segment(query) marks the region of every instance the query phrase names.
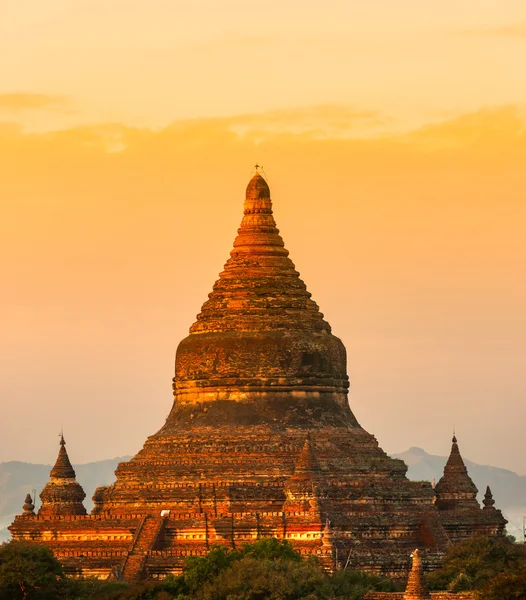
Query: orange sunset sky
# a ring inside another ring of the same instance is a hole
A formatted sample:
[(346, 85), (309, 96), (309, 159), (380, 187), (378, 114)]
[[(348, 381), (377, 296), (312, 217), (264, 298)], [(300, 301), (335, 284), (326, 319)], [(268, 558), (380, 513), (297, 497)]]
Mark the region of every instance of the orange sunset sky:
[(347, 348), (352, 410), (388, 453), (419, 445), (434, 454), (447, 454), (454, 426), (465, 457), (526, 474), (526, 87), (526, 1), (448, 0), (438, 3), (415, 0), (328, 0), (324, 2), (211, 0), (6, 0), (0, 6), (0, 251), (1, 411), (0, 460), (52, 461), (56, 457), (59, 430), (63, 425), (71, 458), (76, 463), (135, 453), (148, 435), (159, 429), (170, 409), (174, 354), (227, 259), (241, 216), (245, 188), (255, 162), (263, 164), (273, 196), (276, 219), (291, 256), (317, 303)]

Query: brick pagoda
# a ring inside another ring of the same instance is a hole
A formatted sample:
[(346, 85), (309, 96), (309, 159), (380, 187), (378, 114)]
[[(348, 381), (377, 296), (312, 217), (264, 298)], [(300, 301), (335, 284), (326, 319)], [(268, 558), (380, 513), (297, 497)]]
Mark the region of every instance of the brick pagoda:
[(404, 462), (388, 457), (371, 434), (360, 426), (349, 406), (345, 346), (332, 332), (290, 259), (275, 224), (268, 185), (257, 170), (247, 187), (243, 218), (231, 255), (189, 333), (177, 349), (173, 383), (174, 403), (165, 425), (147, 440), (137, 456), (117, 467), (115, 484), (96, 489), (92, 514), (84, 514), (83, 495), (61, 438), (60, 452), (37, 515), (28, 501), (10, 528), (13, 538), (32, 540), (49, 545), (68, 570), (101, 577), (111, 576), (128, 580), (180, 572), (187, 556), (204, 554), (214, 543), (233, 547), (268, 535), (289, 540), (301, 553), (318, 555), (328, 569), (341, 565), (402, 578), (407, 571), (407, 555), (416, 547), (421, 549), (423, 560), (432, 568), (449, 542), (477, 533), (502, 535), (505, 521), (490, 501), (482, 510), (475, 499), (476, 491), (463, 466), (456, 441), (443, 478), (434, 491), (430, 483), (408, 481)]

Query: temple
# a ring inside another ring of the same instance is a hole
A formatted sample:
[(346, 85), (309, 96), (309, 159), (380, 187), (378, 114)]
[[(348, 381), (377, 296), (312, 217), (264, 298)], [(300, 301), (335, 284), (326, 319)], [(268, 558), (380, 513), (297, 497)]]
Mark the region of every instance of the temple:
[(41, 497), (42, 504), (36, 515), (31, 501), (24, 504), (23, 512), (9, 528), (13, 537), (47, 544), (70, 572), (129, 580), (180, 573), (188, 556), (203, 555), (214, 543), (233, 547), (268, 535), (288, 540), (303, 554), (315, 554), (329, 570), (343, 565), (400, 579), (407, 575), (407, 555), (417, 547), (427, 568), (435, 567), (448, 544), (474, 534), (503, 535), (505, 521), (488, 494), (483, 509), (477, 504), (475, 487), (468, 475), (455, 442), (443, 476), (434, 490), (430, 483), (409, 481), (403, 461), (389, 458), (372, 435), (360, 426), (349, 405), (345, 346), (330, 328), (293, 265), (274, 221), (269, 186), (257, 170), (247, 186), (243, 218), (229, 258), (187, 337), (178, 345), (173, 382), (174, 403), (164, 426), (150, 437), (135, 457), (117, 467), (115, 484), (95, 490), (93, 512), (87, 515), (82, 502), (84, 498), (61, 437), (59, 457)]

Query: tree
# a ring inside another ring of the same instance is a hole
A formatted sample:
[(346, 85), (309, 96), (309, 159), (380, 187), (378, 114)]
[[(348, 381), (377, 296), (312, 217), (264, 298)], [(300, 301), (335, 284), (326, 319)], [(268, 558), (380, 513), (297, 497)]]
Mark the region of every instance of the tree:
[(429, 585), (431, 589), (440, 590), (447, 590), (457, 592), (475, 590), (481, 590), (499, 575), (519, 569), (524, 560), (520, 548), (504, 539), (479, 537), (473, 537), (449, 548), (440, 568), (428, 576)]
[(306, 560), (299, 561), (287, 559), (278, 559), (258, 558), (248, 555), (241, 559), (234, 561), (230, 567), (222, 572), (214, 579), (208, 582), (197, 591), (194, 596), (196, 600), (320, 600), (332, 597), (329, 577), (319, 566), (316, 561)]
[(64, 574), (61, 566), (49, 548), (32, 543), (17, 541), (12, 541), (0, 547), (0, 600), (7, 600), (48, 600), (54, 600), (60, 596), (61, 585), (64, 580)]
[(277, 560), (284, 560), (296, 562), (301, 561), (301, 555), (295, 551), (289, 541), (280, 541), (275, 538), (264, 538), (253, 543), (244, 545), (237, 549), (228, 549), (223, 546), (218, 545), (211, 548), (207, 555), (200, 557), (188, 557), (185, 569), (181, 576), (177, 578), (167, 578), (164, 589), (176, 595), (181, 594), (191, 594), (197, 591), (206, 583), (211, 581), (224, 571), (231, 567), (233, 563), (247, 557), (251, 557), (255, 559), (272, 561)]
[(480, 600), (526, 600), (526, 564), (522, 564), (519, 568), (513, 570), (509, 570), (498, 575), (488, 582), (484, 588), (479, 594)]
[(177, 600), (278, 600), (316, 600), (337, 598), (351, 600), (361, 600), (368, 591), (394, 591), (394, 586), (388, 579), (354, 571), (338, 571), (330, 575), (321, 567), (314, 556), (305, 558), (295, 551), (289, 541), (280, 541), (275, 538), (264, 538), (253, 543), (244, 545), (233, 551), (217, 545), (205, 557), (189, 557), (183, 576), (164, 579), (163, 589), (173, 594)]
[(257, 559), (274, 560), (286, 560), (298, 562), (302, 560), (302, 556), (295, 550), (290, 542), (286, 540), (279, 540), (276, 538), (263, 538), (253, 543), (243, 545), (239, 553), (241, 557), (245, 557), (249, 556)]
[(396, 591), (396, 587), (387, 577), (371, 575), (362, 571), (344, 570), (334, 572), (331, 578), (331, 584), (334, 597), (349, 600), (362, 600), (367, 592), (389, 592)]
[(147, 580), (129, 584), (118, 584), (119, 588), (115, 583), (106, 588), (102, 588), (96, 593), (84, 596), (72, 596), (67, 598), (74, 598), (77, 600), (83, 600), (84, 598), (92, 600), (174, 600), (174, 595), (164, 590), (161, 582), (157, 581)]

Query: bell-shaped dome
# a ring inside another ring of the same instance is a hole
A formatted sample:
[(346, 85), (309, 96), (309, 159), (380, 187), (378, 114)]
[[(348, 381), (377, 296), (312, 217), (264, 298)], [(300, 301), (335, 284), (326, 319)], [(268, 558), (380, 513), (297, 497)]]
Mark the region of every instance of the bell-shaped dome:
[(246, 189), (246, 198), (251, 200), (266, 199), (270, 199), (270, 190), (268, 185), (264, 178), (257, 171), (256, 173), (249, 182)]
[[(339, 405), (340, 419), (356, 424), (347, 402), (348, 378), (346, 372), (346, 351), (341, 341), (331, 334), (331, 329), (304, 284), (289, 257), (274, 220), (269, 188), (264, 178), (257, 171), (247, 186), (243, 217), (230, 257), (190, 330), (190, 335), (181, 342), (177, 350), (174, 383), (175, 408), (215, 401), (258, 402), (296, 401), (296, 408), (307, 399), (319, 404), (317, 413), (333, 404)], [(297, 419), (306, 417), (305, 411), (298, 410)], [(238, 407), (237, 418), (244, 411)]]

